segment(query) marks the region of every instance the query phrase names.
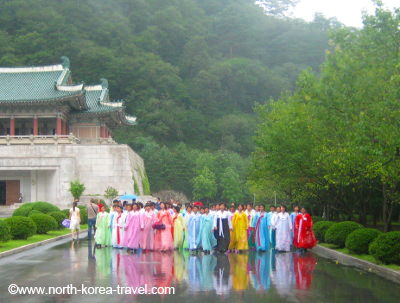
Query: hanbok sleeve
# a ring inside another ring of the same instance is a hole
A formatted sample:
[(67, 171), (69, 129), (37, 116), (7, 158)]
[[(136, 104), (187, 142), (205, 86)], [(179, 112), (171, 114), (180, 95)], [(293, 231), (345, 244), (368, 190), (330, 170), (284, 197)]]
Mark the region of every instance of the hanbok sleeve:
[(288, 219), (289, 223), (289, 229), (292, 230), (293, 230), (293, 226), (292, 221), (289, 217), (289, 221)]
[(217, 216), (219, 215), (215, 214), (213, 217), (213, 228), (217, 228)]
[(228, 221), (229, 229), (233, 229), (232, 222), (232, 217), (228, 216)]

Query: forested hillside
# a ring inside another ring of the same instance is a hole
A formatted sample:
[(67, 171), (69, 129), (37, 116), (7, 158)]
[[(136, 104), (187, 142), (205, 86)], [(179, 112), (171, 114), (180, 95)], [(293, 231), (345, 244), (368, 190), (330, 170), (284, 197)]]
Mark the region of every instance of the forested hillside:
[(328, 44), (327, 32), (335, 23), (318, 15), (313, 23), (273, 16), (274, 9), (269, 16), (251, 0), (58, 0), (0, 0), (0, 66), (51, 64), (59, 62), (62, 55), (69, 56), (75, 83), (84, 80), (97, 84), (101, 77), (108, 78), (113, 99), (125, 99), (128, 113), (138, 117), (138, 126), (117, 131), (116, 138), (120, 143), (128, 143), (144, 158), (153, 192), (165, 189), (181, 191), (190, 197), (208, 199), (239, 200), (250, 196), (246, 185), (249, 157), (254, 148), (252, 139), (257, 119), (253, 112), (254, 105), (278, 97), (284, 92), (293, 89), (299, 72), (310, 66), (318, 74), (318, 66), (323, 62)]

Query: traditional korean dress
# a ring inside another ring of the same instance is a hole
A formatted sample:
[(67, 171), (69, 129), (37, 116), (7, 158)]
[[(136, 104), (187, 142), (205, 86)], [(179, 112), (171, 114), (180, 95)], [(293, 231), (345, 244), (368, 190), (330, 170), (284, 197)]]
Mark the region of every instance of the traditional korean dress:
[(255, 227), (253, 227), (252, 223), (253, 217), (254, 217), (256, 213), (254, 209), (253, 209), (250, 211), (249, 212), (246, 208), (245, 212), (247, 216), (248, 220), (247, 238), (248, 240), (248, 248), (251, 249), (255, 248), (255, 240), (254, 242), (255, 236)]
[(172, 219), (168, 210), (161, 210), (157, 213), (156, 220), (156, 221), (165, 225), (165, 229), (161, 230), (156, 230), (155, 233), (155, 243), (154, 241), (155, 250), (160, 250), (162, 251), (171, 250), (175, 247), (174, 246), (171, 228), (172, 230)]
[(179, 214), (175, 214), (173, 218), (173, 227), (174, 243), (174, 247), (178, 249), (182, 249), (183, 248), (184, 232), (184, 227), (185, 223), (182, 214), (178, 213)]
[(296, 231), (295, 236), (295, 242), (296, 247), (304, 249), (310, 249), (316, 246), (317, 242), (314, 234), (312, 229), (313, 225), (313, 223), (312, 219), (310, 215), (306, 213), (307, 214), (301, 214), (297, 215), (295, 222), (295, 227)]
[(110, 218), (109, 217), (109, 213), (105, 212), (100, 212), (97, 214), (96, 223), (96, 230), (94, 238), (96, 243), (97, 244), (105, 246), (111, 246), (111, 233), (109, 227), (109, 222)]
[(112, 226), (112, 246), (116, 248), (123, 248), (122, 243), (123, 236), (124, 232), (125, 218), (126, 215), (124, 213), (120, 213), (116, 212), (113, 217)]
[(221, 252), (225, 252), (228, 249), (230, 241), (230, 230), (232, 227), (232, 223), (230, 219), (229, 220), (230, 212), (223, 210), (225, 211), (218, 211), (218, 212), (214, 217), (214, 228), (217, 228), (214, 232), (215, 237), (217, 240), (217, 245), (216, 249)]
[(298, 212), (292, 212), (290, 215), (290, 219), (293, 227), (291, 233), (291, 240), (292, 246), (293, 244), (296, 248), (297, 247), (294, 242), (294, 237), (295, 239), (294, 235), (296, 234), (295, 225), (295, 220), (298, 214), (301, 214)]
[[(234, 234), (233, 225), (232, 223), (232, 230), (230, 230), (230, 240), (228, 248), (230, 250), (234, 250), (236, 246), (236, 238)], [(232, 222), (233, 217), (235, 213), (233, 213), (230, 211), (228, 211), (229, 215), (229, 221)]]
[(202, 216), (201, 214), (200, 231), (200, 245), (204, 251), (211, 251), (217, 244), (213, 231), (213, 216), (210, 214), (203, 214)]
[(270, 249), (270, 236), (268, 226), (268, 220), (269, 216), (266, 212), (262, 212), (259, 217), (257, 223), (255, 230), (255, 242), (257, 251), (266, 251)]
[(198, 249), (200, 245), (200, 223), (201, 217), (200, 213), (197, 213), (192, 215), (189, 219), (188, 224), (188, 241), (189, 249), (192, 250)]
[(286, 212), (284, 213), (280, 213), (277, 215), (276, 224), (275, 222), (276, 230), (276, 250), (281, 251), (290, 251), (291, 241), (291, 234), (292, 226), (289, 214)]
[(233, 235), (235, 239), (234, 243), (235, 243), (234, 249), (239, 250), (248, 250), (248, 244), (247, 233), (249, 225), (248, 221), (248, 217), (246, 213), (244, 212), (236, 212), (233, 217), (232, 219)]
[(155, 221), (155, 217), (156, 217), (155, 213), (151, 210), (149, 211), (145, 211), (145, 212), (141, 214), (141, 218), (140, 222), (141, 226), (140, 225), (141, 229), (140, 235), (141, 233), (140, 247), (145, 250), (153, 250), (154, 248), (154, 231), (152, 227), (152, 226)]
[(128, 213), (126, 220), (125, 227), (124, 236), (122, 244), (125, 247), (132, 249), (137, 249), (141, 246), (139, 245), (141, 236), (140, 232), (141, 224), (140, 219), (140, 215), (139, 211), (132, 211)]
[(193, 214), (193, 212), (186, 212), (185, 216), (184, 217), (184, 228), (185, 226), (184, 237), (183, 248), (185, 249), (189, 249), (189, 245), (188, 238), (189, 238), (188, 231), (188, 223), (190, 218)]
[(270, 212), (270, 219), (269, 228), (271, 243), (271, 248), (274, 249), (275, 249), (276, 243), (276, 223), (278, 214), (275, 212)]

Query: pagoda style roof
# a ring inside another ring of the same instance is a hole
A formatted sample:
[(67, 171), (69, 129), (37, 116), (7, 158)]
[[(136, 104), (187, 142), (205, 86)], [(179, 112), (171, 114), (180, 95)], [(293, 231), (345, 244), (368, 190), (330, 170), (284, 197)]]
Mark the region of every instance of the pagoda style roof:
[(125, 115), (125, 107), (123, 101), (111, 101), (109, 96), (108, 83), (104, 78), (99, 85), (86, 86), (82, 83), (73, 85), (71, 77), (70, 64), (68, 57), (61, 57), (63, 63), (59, 64), (47, 66), (23, 67), (10, 67), (0, 68), (0, 107), (3, 105), (12, 106), (25, 105), (32, 106), (44, 104), (67, 104), (71, 109), (71, 113), (75, 115), (94, 115), (112, 119), (117, 124), (131, 125), (136, 123), (136, 118)]

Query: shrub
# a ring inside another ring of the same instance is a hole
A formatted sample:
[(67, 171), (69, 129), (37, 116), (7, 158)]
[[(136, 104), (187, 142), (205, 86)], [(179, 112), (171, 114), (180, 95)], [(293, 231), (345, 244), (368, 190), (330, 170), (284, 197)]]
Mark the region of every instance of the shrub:
[(45, 214), (55, 211), (60, 211), (60, 209), (56, 206), (52, 204), (47, 202), (43, 202), (39, 201), (40, 202), (34, 202), (32, 203), (33, 205), (32, 209), (35, 210), (39, 211)]
[(29, 216), (37, 214), (43, 214), (43, 213), (37, 210), (31, 210), (28, 215)]
[(27, 217), (32, 209), (33, 209), (33, 203), (25, 203), (23, 204), (13, 212), (12, 216), (23, 216)]
[(326, 232), (325, 235), (325, 242), (330, 243), (342, 248), (345, 247), (345, 242), (348, 235), (355, 230), (360, 228), (363, 226), (355, 222), (349, 221), (345, 221), (343, 222), (333, 224)]
[(86, 206), (81, 205), (79, 206), (78, 206), (80, 210), (81, 224), (87, 224), (88, 220), (88, 218)]
[(62, 224), (63, 220), (69, 217), (69, 213), (67, 216), (63, 211), (57, 211), (55, 212), (50, 212), (48, 215), (52, 216), (57, 222), (58, 224), (58, 228), (60, 229), (64, 228)]
[(386, 264), (395, 264), (400, 265), (400, 231), (393, 231), (395, 232), (382, 233), (370, 244), (369, 249), (369, 253), (377, 260), (382, 262)]
[(313, 229), (315, 236), (319, 242), (323, 242), (325, 238), (325, 235), (326, 231), (336, 222), (326, 221), (319, 221), (313, 225)]
[(355, 230), (347, 236), (345, 243), (346, 248), (355, 253), (360, 254), (368, 254), (368, 251), (370, 243), (377, 237), (378, 237), (381, 232), (375, 229), (369, 228), (361, 228)]
[(37, 233), (40, 234), (46, 234), (48, 231), (57, 229), (58, 228), (58, 224), (56, 220), (51, 216), (46, 214), (35, 214), (29, 217), (35, 222), (35, 223), (37, 227)]
[(312, 219), (313, 219), (313, 223), (316, 223), (321, 221), (325, 221), (327, 220), (322, 217), (318, 216), (313, 216)]
[(35, 234), (37, 229), (35, 222), (33, 221), (31, 217), (16, 216), (12, 216), (12, 217), (6, 219), (5, 221), (9, 226), (11, 231), (11, 235), (13, 239), (26, 239), (31, 236)]
[(10, 240), (11, 238), (11, 231), (10, 227), (4, 220), (0, 220), (0, 242), (4, 242)]
[(85, 189), (85, 185), (81, 183), (80, 182), (79, 180), (75, 180), (70, 182), (70, 188), (69, 190), (74, 198), (77, 199), (81, 198), (80, 197), (83, 193)]
[(68, 209), (64, 209), (60, 211), (63, 212), (65, 214), (66, 218), (69, 218), (70, 210)]

